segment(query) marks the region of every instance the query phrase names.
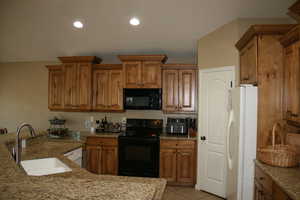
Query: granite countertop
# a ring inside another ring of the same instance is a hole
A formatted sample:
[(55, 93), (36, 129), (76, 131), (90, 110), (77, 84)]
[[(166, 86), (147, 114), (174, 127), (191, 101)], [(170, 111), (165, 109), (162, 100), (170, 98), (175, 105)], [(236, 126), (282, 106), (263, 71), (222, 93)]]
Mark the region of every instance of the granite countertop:
[(286, 192), (289, 196), (291, 198), (294, 200), (300, 200), (300, 167), (292, 168), (288, 168), (274, 167), (263, 163), (257, 160), (255, 160), (256, 165), (260, 168), (273, 179), (274, 182)]
[[(27, 139), (26, 148), (22, 150), (22, 159), (26, 160), (31, 159), (35, 159), (49, 157), (55, 157), (59, 159), (70, 167), (73, 171), (64, 173), (37, 177), (31, 176), (27, 176), (24, 170), (18, 167), (9, 152), (7, 144), (14, 142), (15, 138), (15, 134), (0, 135), (0, 199), (8, 200), (13, 199), (50, 199), (71, 200), (80, 199), (115, 200), (153, 200), (157, 200), (161, 199), (166, 185), (166, 180), (158, 178), (129, 177), (123, 176), (101, 175), (93, 174), (80, 167), (63, 155), (65, 153), (82, 146), (86, 137), (91, 134), (87, 132), (81, 132), (80, 140), (76, 142), (73, 138), (59, 139), (49, 139), (44, 136), (45, 132), (39, 132), (37, 138), (31, 139), (28, 132), (22, 134), (22, 139)], [(109, 137), (118, 137), (111, 134), (105, 134)]]

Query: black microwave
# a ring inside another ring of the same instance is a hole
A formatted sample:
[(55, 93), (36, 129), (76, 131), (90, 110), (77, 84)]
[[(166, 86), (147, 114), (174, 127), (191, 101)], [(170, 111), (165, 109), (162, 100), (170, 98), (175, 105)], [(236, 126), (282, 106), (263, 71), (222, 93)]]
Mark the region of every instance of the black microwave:
[(124, 89), (124, 107), (125, 109), (134, 110), (161, 110), (162, 100), (162, 90), (160, 89)]

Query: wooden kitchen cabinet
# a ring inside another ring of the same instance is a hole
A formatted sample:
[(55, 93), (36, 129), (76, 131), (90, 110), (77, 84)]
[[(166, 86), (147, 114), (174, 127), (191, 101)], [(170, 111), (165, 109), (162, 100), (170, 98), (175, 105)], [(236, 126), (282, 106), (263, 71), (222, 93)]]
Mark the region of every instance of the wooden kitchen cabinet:
[(257, 62), (258, 58), (257, 51), (257, 36), (254, 36), (251, 41), (249, 41), (247, 45), (242, 49), (240, 51), (240, 83), (243, 84), (257, 84)]
[(91, 172), (93, 173), (100, 174), (101, 172), (101, 146), (95, 145), (89, 145), (87, 144), (85, 148), (86, 148), (86, 169)]
[(284, 111), (284, 119), (286, 119), (289, 124), (293, 125), (300, 126), (300, 68), (300, 41), (297, 34), (300, 34), (300, 27), (297, 26), (281, 38), (281, 42), (284, 48), (284, 107), (283, 105)]
[(97, 64), (99, 65), (94, 65), (93, 70), (93, 110), (98, 111), (123, 111), (123, 74), (122, 65), (104, 64)]
[(177, 151), (176, 149), (162, 148), (161, 146), (160, 155), (160, 176), (161, 178), (165, 178), (169, 183), (175, 183), (177, 179)]
[(91, 110), (92, 106), (92, 64), (102, 61), (98, 58), (93, 56), (75, 56), (73, 57), (59, 57), (59, 58), (63, 64), (64, 82), (64, 111), (87, 111)]
[(51, 110), (62, 110), (64, 107), (64, 82), (64, 77), (63, 70), (61, 65), (50, 65), (52, 66), (47, 66), (48, 70), (48, 108)]
[(236, 46), (240, 53), (240, 84), (250, 84), (257, 85), (258, 89), (258, 105), (257, 138), (257, 148), (263, 147), (270, 143), (270, 137), (272, 130), (273, 124), (283, 118), (283, 54), (284, 50), (279, 40), (284, 34), (294, 27), (294, 25), (255, 25), (251, 26), (237, 43)]
[(269, 176), (261, 169), (256, 165), (255, 167), (255, 171), (254, 190), (254, 200), (290, 200), (289, 196), (272, 180), (270, 176)]
[(160, 142), (160, 177), (168, 180), (168, 184), (177, 185), (195, 185), (196, 157), (196, 142), (193, 140), (168, 140), (162, 139)]
[(197, 100), (197, 74), (198, 70), (196, 65), (180, 64), (164, 64), (163, 67), (163, 111), (167, 113), (173, 113), (171, 112), (181, 113), (179, 112), (187, 113), (196, 112), (197, 108), (196, 104)]
[(101, 153), (102, 162), (101, 163), (101, 174), (108, 174), (117, 175), (118, 173), (117, 162), (118, 164), (118, 148), (115, 146), (107, 146), (104, 144), (101, 150), (102, 150)]
[(100, 174), (106, 174), (117, 175), (118, 173), (118, 142), (117, 138), (103, 138), (96, 136), (89, 136), (88, 138), (87, 136), (86, 149), (86, 165), (87, 170), (93, 173)]
[(120, 55), (119, 58), (123, 63), (124, 77), (124, 88), (161, 88), (161, 64), (165, 62), (168, 58), (164, 55)]

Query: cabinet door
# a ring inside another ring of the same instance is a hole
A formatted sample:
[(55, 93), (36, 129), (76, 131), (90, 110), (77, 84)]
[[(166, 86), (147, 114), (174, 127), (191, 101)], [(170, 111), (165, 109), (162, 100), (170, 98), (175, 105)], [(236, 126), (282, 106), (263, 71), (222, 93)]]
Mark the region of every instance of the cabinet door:
[(241, 50), (240, 55), (240, 83), (243, 84), (257, 84), (257, 61), (258, 57), (257, 50), (257, 37), (255, 37)]
[(161, 65), (159, 62), (155, 62), (145, 61), (142, 64), (142, 87), (145, 88), (161, 88)]
[(276, 200), (290, 200), (290, 198), (288, 196), (280, 187), (275, 184), (272, 186), (274, 186), (273, 189), (273, 198), (271, 199)]
[(64, 79), (63, 70), (61, 69), (49, 69), (49, 74), (48, 93), (48, 108), (51, 110), (56, 110), (63, 109), (64, 105), (63, 104), (63, 97)]
[(95, 145), (86, 145), (86, 169), (91, 172), (93, 173), (100, 174), (101, 172), (101, 146)]
[(122, 70), (110, 70), (109, 81), (109, 109), (112, 110), (123, 110), (123, 86), (122, 88), (123, 80), (123, 74)]
[(77, 66), (78, 79), (77, 80), (77, 95), (76, 93), (77, 103), (80, 110), (90, 110), (91, 108), (91, 91), (92, 87), (91, 84), (92, 68), (91, 64), (87, 63), (79, 63)]
[(163, 70), (163, 111), (168, 112), (173, 112), (178, 111), (178, 99), (179, 101), (178, 94), (179, 96), (178, 89), (179, 89), (178, 86), (178, 70)]
[(299, 99), (300, 91), (299, 93), (300, 82), (299, 57), (299, 44), (295, 44), (288, 47), (284, 50), (284, 66), (285, 64), (284, 81), (285, 85), (284, 86), (285, 101), (286, 117), (288, 120), (293, 121), (300, 122), (299, 110), (300, 98)]
[(177, 152), (177, 182), (185, 184), (193, 185), (195, 181), (195, 156), (194, 149), (178, 149)]
[(111, 146), (103, 146), (102, 149), (102, 154), (101, 152), (102, 158), (102, 165), (101, 174), (106, 174), (117, 175), (118, 173), (118, 151), (117, 147)]
[(142, 62), (138, 61), (132, 61), (128, 62), (124, 62), (124, 70), (125, 80), (124, 87), (127, 88), (139, 88), (142, 86), (142, 82), (141, 78), (142, 76), (142, 72), (141, 68), (142, 66)]
[(109, 76), (109, 70), (95, 70), (93, 73), (93, 109), (96, 110), (104, 110), (108, 109), (108, 104), (109, 104), (108, 100), (109, 90), (108, 92)]
[(195, 112), (196, 110), (196, 102), (195, 102), (197, 97), (196, 84), (196, 70), (179, 70), (179, 111), (186, 112)]
[(176, 167), (177, 169), (176, 152), (178, 150), (174, 149), (160, 149), (160, 176), (161, 178), (165, 178), (168, 182), (175, 183), (176, 181)]
[(72, 109), (76, 108), (77, 104), (76, 99), (77, 81), (77, 68), (76, 64), (71, 63), (69, 64), (64, 64), (64, 105), (65, 109)]

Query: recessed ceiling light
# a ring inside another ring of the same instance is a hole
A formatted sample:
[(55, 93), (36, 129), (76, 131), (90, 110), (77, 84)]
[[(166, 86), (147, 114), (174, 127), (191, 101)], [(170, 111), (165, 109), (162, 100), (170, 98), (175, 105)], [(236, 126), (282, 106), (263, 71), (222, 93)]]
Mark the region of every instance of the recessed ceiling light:
[(129, 20), (131, 21), (129, 21), (132, 26), (138, 26), (140, 24), (140, 20), (137, 18), (134, 17)]
[(83, 27), (83, 23), (80, 21), (74, 21), (73, 24), (74, 27), (80, 29), (84, 28)]

